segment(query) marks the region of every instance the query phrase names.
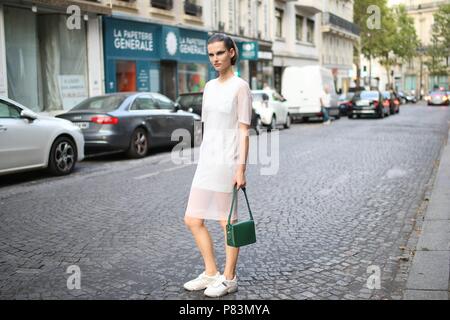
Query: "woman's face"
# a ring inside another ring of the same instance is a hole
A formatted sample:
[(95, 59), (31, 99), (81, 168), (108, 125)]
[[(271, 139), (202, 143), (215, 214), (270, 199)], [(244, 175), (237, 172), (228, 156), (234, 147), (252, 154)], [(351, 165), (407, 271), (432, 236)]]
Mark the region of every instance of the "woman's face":
[(214, 67), (216, 71), (221, 72), (228, 69), (231, 65), (231, 59), (235, 54), (234, 48), (227, 50), (224, 41), (218, 41), (208, 44), (208, 54), (210, 62)]

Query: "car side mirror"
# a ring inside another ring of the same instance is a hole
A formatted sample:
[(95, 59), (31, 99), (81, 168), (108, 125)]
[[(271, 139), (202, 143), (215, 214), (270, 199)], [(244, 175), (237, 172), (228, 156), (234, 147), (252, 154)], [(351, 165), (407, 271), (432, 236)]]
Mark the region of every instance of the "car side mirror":
[(268, 101), (269, 100), (269, 96), (267, 94), (263, 94), (262, 97), (263, 101)]
[(177, 102), (175, 102), (173, 106), (173, 107), (172, 111), (175, 112), (179, 112), (177, 111), (181, 109), (181, 105)]
[(33, 120), (37, 119), (37, 116), (33, 113), (26, 110), (22, 110), (20, 114), (21, 118), (24, 118), (30, 121), (35, 121)]

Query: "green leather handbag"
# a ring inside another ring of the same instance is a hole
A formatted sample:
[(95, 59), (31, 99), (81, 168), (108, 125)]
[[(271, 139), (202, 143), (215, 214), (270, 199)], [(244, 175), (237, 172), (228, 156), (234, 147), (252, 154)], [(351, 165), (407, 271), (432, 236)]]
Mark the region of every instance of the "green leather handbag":
[(251, 244), (256, 242), (256, 237), (255, 226), (251, 210), (249, 204), (247, 196), (245, 187), (240, 188), (243, 190), (245, 197), (249, 213), (250, 219), (245, 221), (239, 222), (232, 224), (230, 223), (234, 205), (237, 197), (237, 190), (235, 185), (233, 188), (233, 197), (230, 212), (228, 218), (228, 222), (226, 226), (227, 236), (227, 245), (234, 247), (239, 247)]

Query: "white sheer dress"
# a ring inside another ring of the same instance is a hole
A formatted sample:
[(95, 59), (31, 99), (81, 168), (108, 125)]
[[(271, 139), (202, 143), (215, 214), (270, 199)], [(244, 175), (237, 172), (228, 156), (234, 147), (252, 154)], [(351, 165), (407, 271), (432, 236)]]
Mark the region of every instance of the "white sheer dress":
[[(192, 183), (185, 215), (196, 218), (218, 220), (227, 220), (231, 205), (233, 186), (233, 179), (237, 168), (239, 156), (239, 122), (249, 125), (251, 121), (252, 107), (252, 99), (250, 90), (247, 82), (237, 76), (233, 76), (221, 84), (216, 78), (208, 82), (204, 88), (202, 110), (202, 120), (204, 124), (204, 131), (203, 140), (201, 144), (198, 164)], [(237, 220), (237, 205), (235, 205), (232, 220)]]

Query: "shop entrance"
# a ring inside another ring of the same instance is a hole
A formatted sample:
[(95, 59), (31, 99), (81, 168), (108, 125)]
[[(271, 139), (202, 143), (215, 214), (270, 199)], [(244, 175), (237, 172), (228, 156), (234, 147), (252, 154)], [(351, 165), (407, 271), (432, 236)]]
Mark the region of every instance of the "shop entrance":
[(160, 69), (161, 81), (161, 93), (173, 100), (176, 100), (177, 96), (177, 76), (176, 69), (177, 71), (177, 66), (175, 61), (161, 61)]
[(132, 92), (137, 91), (136, 82), (136, 61), (116, 61), (116, 74), (117, 92)]

